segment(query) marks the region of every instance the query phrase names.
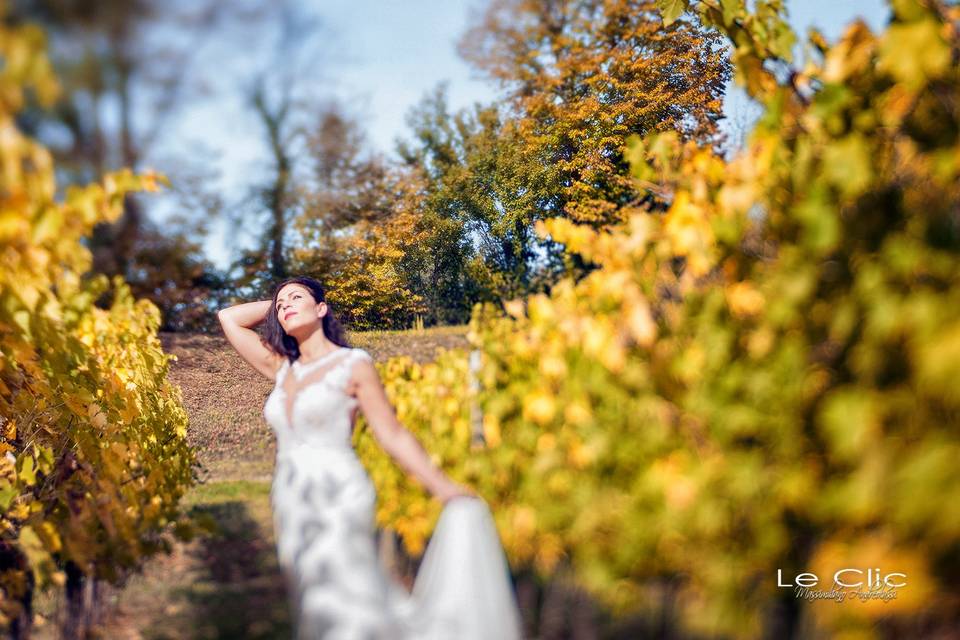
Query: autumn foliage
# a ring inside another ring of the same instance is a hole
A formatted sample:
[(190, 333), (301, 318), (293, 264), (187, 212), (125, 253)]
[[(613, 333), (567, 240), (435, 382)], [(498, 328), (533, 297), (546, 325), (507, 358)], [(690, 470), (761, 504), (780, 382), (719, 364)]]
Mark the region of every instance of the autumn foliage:
[(409, 327), (413, 318), (421, 314), (429, 325), (467, 323), (474, 303), (502, 301), (549, 288), (577, 260), (559, 245), (535, 236), (535, 221), (559, 215), (598, 226), (618, 222), (621, 206), (646, 195), (636, 189), (622, 156), (628, 136), (672, 129), (708, 146), (717, 143), (721, 104), (730, 68), (718, 35), (703, 28), (697, 19), (685, 19), (665, 28), (652, 2), (534, 2), (498, 0), (483, 14), (463, 40), (461, 48), (469, 60), (501, 85), (504, 100), (451, 114), (442, 89), (427, 97), (409, 116), (410, 136), (400, 148), (401, 163), (385, 168), (361, 159), (356, 136), (332, 119), (323, 117), (313, 138), (318, 178), (306, 189), (302, 209), (293, 224), (295, 231), (290, 268), (325, 280), (341, 310), (357, 329)]
[(507, 128), (529, 163), (547, 168), (545, 179), (551, 195), (540, 203), (546, 215), (565, 215), (576, 222), (600, 225), (617, 222), (620, 207), (639, 196), (622, 157), (628, 136), (671, 130), (704, 144), (716, 141), (718, 120), (722, 117), (722, 101), (730, 70), (718, 33), (706, 30), (694, 19), (680, 19), (665, 27), (654, 1), (620, 0), (564, 0), (546, 3), (535, 0), (493, 0), (481, 20), (464, 38), (460, 48), (474, 64), (505, 86), (513, 118)]
[(68, 188), (62, 201), (55, 198), (54, 166), (49, 151), (19, 132), (15, 117), (24, 104), (26, 90), (48, 102), (58, 90), (45, 54), (43, 33), (30, 26), (1, 26), (0, 31), (0, 281), (0, 625), (13, 635), (26, 637), (33, 619), (30, 608), (33, 594), (40, 589), (67, 585), (68, 597), (75, 596), (85, 577), (116, 582), (146, 557), (165, 547), (170, 526), (179, 519), (178, 500), (192, 481), (193, 452), (186, 446), (186, 417), (177, 391), (166, 379), (168, 360), (156, 336), (161, 316), (152, 302), (135, 300), (124, 282), (90, 274), (91, 254), (81, 241), (95, 224), (118, 218), (126, 192), (157, 189), (157, 176), (117, 172), (89, 186)]
[[(452, 473), (473, 482), (492, 503), (513, 568), (533, 567), (544, 576), (570, 566), (579, 580), (617, 613), (670, 619), (683, 632), (749, 638), (809, 633), (835, 637), (924, 636), (955, 628), (960, 486), (958, 424), (960, 249), (957, 204), (960, 200), (960, 13), (937, 2), (895, 1), (890, 25), (878, 35), (858, 21), (832, 46), (815, 33), (810, 46), (820, 53), (804, 68), (777, 75), (790, 60), (793, 36), (780, 17), (780, 2), (759, 2), (750, 14), (739, 1), (661, 2), (667, 21), (688, 8), (735, 44), (736, 75), (766, 110), (744, 148), (731, 161), (675, 131), (634, 139), (626, 152), (636, 189), (652, 191), (667, 210), (640, 201), (617, 210), (624, 223), (602, 231), (560, 218), (536, 225), (538, 231), (600, 266), (582, 280), (563, 280), (546, 293), (508, 303), (506, 318), (489, 304), (476, 308), (470, 337), (483, 352), (479, 397), (487, 449), (479, 451), (437, 449)], [(845, 604), (805, 600), (777, 583), (777, 570), (790, 577), (809, 570), (825, 579), (844, 566), (903, 572), (907, 583), (888, 601), (850, 596)], [(418, 401), (424, 381), (446, 390), (443, 370), (396, 373), (411, 383), (392, 386), (395, 400), (428, 441), (437, 433), (456, 434), (466, 407)], [(462, 372), (465, 354), (443, 363)]]

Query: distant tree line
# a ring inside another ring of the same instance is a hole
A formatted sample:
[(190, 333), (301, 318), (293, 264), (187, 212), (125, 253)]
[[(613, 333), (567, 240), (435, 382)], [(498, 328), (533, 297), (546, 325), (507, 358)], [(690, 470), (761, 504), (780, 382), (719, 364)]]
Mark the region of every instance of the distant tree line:
[[(408, 328), (419, 316), (427, 326), (465, 323), (476, 302), (502, 302), (549, 290), (563, 275), (584, 275), (595, 268), (560, 243), (536, 237), (535, 221), (560, 216), (599, 230), (618, 225), (623, 205), (656, 196), (637, 190), (622, 155), (628, 136), (669, 130), (719, 152), (722, 143), (718, 128), (730, 66), (720, 38), (689, 17), (665, 27), (653, 2), (493, 0), (458, 43), (462, 55), (502, 88), (501, 101), (453, 112), (441, 85), (408, 114), (409, 134), (390, 158), (374, 152), (363, 136), (362, 120), (343, 102), (307, 98), (287, 66), (291, 47), (310, 42), (312, 32), (285, 7), (275, 11), (286, 32), (284, 49), (243, 92), (269, 154), (269, 165), (243, 206), (232, 206), (204, 185), (202, 172), (171, 177), (183, 203), (179, 224), (160, 228), (144, 215), (145, 201), (131, 198), (119, 223), (98, 228), (91, 241), (97, 272), (124, 275), (136, 294), (153, 300), (163, 312), (166, 330), (202, 330), (212, 327), (210, 310), (230, 301), (265, 296), (277, 280), (292, 274), (312, 275), (327, 285), (330, 301), (353, 329)], [(54, 146), (79, 181), (118, 165), (137, 167), (176, 104), (194, 99), (181, 71), (191, 58), (191, 40), (159, 51), (150, 48), (150, 29), (177, 28), (187, 34), (207, 34), (223, 26), (223, 4), (214, 0), (187, 7), (148, 0), (109, 3), (94, 10), (61, 0), (43, 0), (20, 5), (20, 16), (43, 22), (53, 43), (54, 60), (68, 90), (54, 111), (27, 111), (28, 129), (41, 136), (52, 131), (69, 142)], [(233, 208), (235, 224), (253, 231), (257, 240), (224, 271), (204, 259), (200, 246), (211, 217)], [(97, 106), (106, 100), (119, 107), (119, 118), (105, 123)], [(133, 121), (141, 113), (149, 113), (148, 122)], [(152, 108), (132, 109), (133, 99)]]

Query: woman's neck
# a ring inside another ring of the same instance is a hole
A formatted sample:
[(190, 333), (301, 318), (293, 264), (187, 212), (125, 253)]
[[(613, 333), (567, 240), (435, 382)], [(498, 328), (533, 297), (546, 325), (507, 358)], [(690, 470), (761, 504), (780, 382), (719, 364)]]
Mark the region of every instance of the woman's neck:
[(328, 339), (324, 334), (322, 330), (317, 330), (311, 336), (299, 343), (300, 359), (304, 361), (310, 361), (323, 356), (340, 347)]

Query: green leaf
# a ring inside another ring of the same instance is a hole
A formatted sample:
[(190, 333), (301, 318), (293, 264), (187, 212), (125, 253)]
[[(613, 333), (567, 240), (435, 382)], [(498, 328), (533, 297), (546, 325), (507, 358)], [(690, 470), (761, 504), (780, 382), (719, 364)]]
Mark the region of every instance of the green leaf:
[(14, 486), (9, 483), (4, 481), (0, 486), (0, 512), (5, 512), (9, 507), (14, 498), (18, 495), (18, 491)]
[(879, 418), (877, 414), (875, 403), (869, 394), (860, 389), (846, 388), (834, 392), (824, 400), (818, 418), (819, 426), (829, 445), (831, 455), (838, 460), (851, 461), (861, 456), (871, 440), (879, 437)]
[(928, 79), (939, 77), (949, 69), (951, 62), (951, 49), (941, 34), (941, 25), (932, 19), (912, 23), (892, 25), (881, 41), (878, 69), (891, 74), (897, 80), (914, 89), (924, 85)]
[(658, 0), (658, 5), (661, 12), (664, 25), (668, 26), (678, 19), (686, 10), (688, 5), (688, 0)]
[(798, 219), (803, 223), (804, 231), (802, 238), (805, 245), (820, 253), (831, 251), (839, 239), (840, 231), (840, 224), (837, 211), (834, 204), (815, 189), (808, 198), (797, 205), (794, 211)]
[(871, 153), (866, 140), (860, 134), (853, 134), (831, 144), (823, 152), (823, 172), (830, 181), (844, 196), (854, 197), (861, 193), (868, 187), (873, 176), (873, 169), (871, 159)]
[(36, 475), (35, 471), (34, 460), (32, 456), (26, 455), (21, 458), (22, 460), (21, 467), (18, 476), (22, 481), (28, 484), (34, 484), (36, 480)]
[(734, 24), (734, 21), (744, 13), (745, 9), (742, 0), (729, 0), (722, 3), (722, 12), (724, 23), (728, 27)]
[(956, 322), (945, 327), (917, 349), (916, 363), (919, 387), (928, 394), (937, 395), (946, 400), (954, 407), (960, 406), (960, 391), (956, 382), (960, 373), (960, 322)]
[(54, 464), (54, 457), (52, 449), (46, 446), (35, 446), (34, 450), (38, 458), (38, 469), (44, 473), (48, 473)]

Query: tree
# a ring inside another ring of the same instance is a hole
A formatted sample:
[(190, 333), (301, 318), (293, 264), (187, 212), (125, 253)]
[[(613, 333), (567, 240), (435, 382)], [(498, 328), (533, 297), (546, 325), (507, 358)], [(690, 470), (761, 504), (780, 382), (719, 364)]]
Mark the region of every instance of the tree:
[(684, 137), (709, 146), (717, 141), (717, 121), (721, 118), (724, 87), (731, 73), (719, 35), (705, 30), (693, 19), (681, 19), (665, 28), (652, 0), (494, 0), (482, 17), (460, 41), (461, 54), (503, 85), (515, 120), (510, 126), (530, 165), (548, 170), (547, 183), (556, 187), (539, 205), (545, 215), (565, 215), (576, 221), (601, 227), (618, 221), (620, 208), (638, 196), (622, 157), (627, 136), (675, 129)]
[(272, 278), (279, 281), (288, 275), (285, 241), (291, 205), (293, 159), (290, 146), (296, 131), (290, 131), (290, 121), (291, 98), (287, 92), (277, 103), (271, 105), (262, 81), (252, 92), (251, 102), (264, 129), (272, 162), (272, 179), (263, 191), (263, 198), (269, 217), (269, 221), (265, 237), (269, 258), (269, 271)]
[(230, 287), (225, 276), (203, 257), (202, 248), (196, 239), (203, 236), (203, 229), (198, 229), (198, 223), (174, 218), (166, 221), (163, 229), (150, 221), (146, 222), (138, 235), (135, 247), (136, 267), (131, 274), (131, 289), (154, 302), (161, 314), (160, 331), (210, 331), (219, 329), (214, 311), (225, 306)]
[(453, 114), (448, 109), (445, 87), (441, 86), (407, 116), (414, 138), (400, 145), (399, 152), (406, 167), (422, 176), (424, 186), (420, 208), (438, 234), (432, 250), (435, 257), (434, 282), (446, 282), (445, 299), (438, 304), (468, 308), (478, 300), (495, 301), (512, 298), (529, 290), (535, 277), (532, 263), (536, 238), (530, 231), (540, 201), (548, 196), (550, 185), (534, 178), (535, 167), (525, 165), (523, 156), (515, 152), (514, 140), (506, 134), (503, 120), (497, 108), (480, 106)]
[[(29, 92), (48, 105), (58, 90), (45, 50), (44, 33), (34, 25), (10, 25), (0, 2), (0, 127), (4, 138), (0, 150), (0, 253), (5, 257), (0, 277), (0, 529), (4, 532), (0, 552), (0, 629), (16, 638), (27, 638), (34, 618), (31, 608), (34, 591), (64, 586), (67, 612), (60, 637), (77, 639), (87, 633), (84, 583), (92, 579), (119, 583), (147, 557), (170, 544), (168, 533), (173, 522), (183, 535), (193, 530), (176, 503), (193, 482), (194, 453), (186, 439), (187, 416), (180, 403), (180, 391), (167, 380), (168, 360), (156, 335), (160, 313), (148, 300), (135, 300), (123, 280), (90, 273), (92, 256), (81, 241), (97, 222), (115, 220), (121, 213), (125, 194), (134, 189), (157, 190), (157, 175), (138, 176), (127, 170), (114, 172), (87, 186), (72, 185), (59, 197), (54, 160), (46, 148), (20, 131), (15, 120)], [(107, 293), (110, 304), (97, 303)]]
[(343, 315), (344, 321), (357, 329), (409, 327), (416, 315), (429, 313), (422, 294), (425, 288), (416, 286), (426, 261), (429, 232), (418, 214), (414, 183), (379, 155), (370, 151), (358, 123), (347, 116), (339, 103), (332, 101), (323, 106), (315, 117), (316, 125), (307, 137), (307, 149), (310, 160), (310, 178), (300, 186), (299, 198), (303, 208), (293, 223), (297, 249), (291, 252), (293, 266), (298, 272), (312, 275), (329, 287), (328, 299)]
[(263, 177), (253, 188), (252, 196), (238, 219), (256, 217), (264, 219), (264, 223), (255, 225), (255, 245), (244, 251), (234, 266), (243, 270), (238, 285), (252, 295), (262, 295), (269, 291), (273, 283), (290, 275), (291, 256), (290, 243), (294, 220), (303, 210), (303, 198), (309, 178), (310, 164), (307, 143), (311, 126), (309, 121), (319, 102), (303, 79), (307, 66), (313, 71), (320, 66), (325, 54), (314, 46), (317, 40), (312, 38), (320, 27), (317, 20), (289, 2), (281, 2), (276, 9), (276, 33), (270, 44), (272, 48), (259, 68), (251, 72), (255, 79), (243, 87), (246, 99), (263, 134), (269, 162)]
[[(138, 169), (151, 154), (172, 117), (196, 92), (190, 68), (200, 41), (225, 20), (221, 0), (206, 0), (201, 3), (161, 3), (151, 0), (80, 3), (63, 0), (40, 0), (13, 3), (12, 20), (31, 20), (42, 24), (50, 37), (52, 60), (64, 91), (50, 110), (34, 103), (17, 118), (26, 130), (49, 144), (58, 162), (58, 177), (67, 184), (87, 182), (121, 166)], [(162, 234), (151, 221), (144, 202), (128, 194), (120, 220), (99, 224), (86, 242), (93, 254), (93, 270), (108, 275), (120, 275), (129, 283), (135, 295), (147, 297), (163, 310), (165, 328), (193, 326), (201, 317), (192, 315), (186, 325), (184, 316), (174, 310), (191, 304), (184, 301), (209, 296), (222, 284), (223, 275), (199, 255), (199, 244), (176, 234)], [(189, 228), (193, 235), (204, 232), (206, 220), (193, 221)], [(173, 41), (167, 36), (172, 29), (181, 36)], [(179, 183), (174, 189), (182, 193), (186, 187)], [(186, 162), (177, 162), (180, 174)], [(220, 212), (204, 210), (206, 216)]]
[[(52, 60), (64, 90), (52, 111), (32, 110), (22, 118), (28, 131), (52, 138), (51, 145), (61, 165), (60, 174), (69, 182), (82, 182), (97, 178), (106, 171), (120, 167), (138, 168), (182, 99), (189, 74), (185, 73), (201, 36), (219, 20), (219, 1), (213, 0), (187, 8), (177, 3), (160, 3), (153, 0), (113, 0), (92, 4), (61, 0), (14, 3), (14, 18), (39, 22), (50, 35)], [(96, 269), (102, 273), (127, 275), (134, 260), (134, 244), (145, 218), (142, 204), (128, 197), (122, 219), (114, 225), (102, 225), (96, 228), (92, 245)], [(168, 39), (161, 43), (155, 34), (171, 27), (189, 36), (172, 47)], [(54, 135), (43, 125), (58, 122)]]
[[(960, 8), (940, 2), (896, 1), (888, 29), (876, 35), (859, 20), (831, 47), (815, 34), (810, 44), (824, 56), (786, 74), (792, 40), (779, 0), (753, 2), (753, 12), (737, 0), (688, 3), (737, 44), (737, 75), (765, 110), (742, 150), (729, 160), (670, 131), (634, 140), (627, 154), (641, 188), (659, 189), (669, 208), (653, 216), (648, 203), (626, 208), (627, 223), (606, 231), (558, 218), (537, 226), (601, 266), (583, 279), (558, 282), (551, 294), (509, 304), (510, 319), (480, 308), (470, 327), (484, 353), (483, 427), (493, 451), (487, 460), (474, 454), (457, 469), (506, 502), (497, 512), (513, 566), (531, 563), (545, 574), (569, 561), (582, 583), (621, 613), (642, 609), (676, 627), (654, 635), (932, 637), (956, 628), (958, 517), (960, 430), (960, 327), (955, 310), (960, 306), (960, 135)], [(847, 600), (825, 607), (834, 572), (849, 566), (904, 572), (885, 584), (833, 585)], [(780, 585), (778, 569), (786, 580), (808, 571), (824, 578), (809, 595)], [(433, 408), (423, 430), (456, 417), (456, 405), (442, 419)], [(663, 0), (671, 13), (687, 4)], [(672, 263), (679, 257), (687, 266), (678, 274)], [(664, 287), (678, 294), (665, 301)]]

